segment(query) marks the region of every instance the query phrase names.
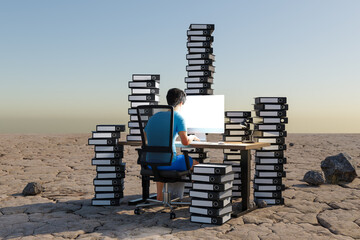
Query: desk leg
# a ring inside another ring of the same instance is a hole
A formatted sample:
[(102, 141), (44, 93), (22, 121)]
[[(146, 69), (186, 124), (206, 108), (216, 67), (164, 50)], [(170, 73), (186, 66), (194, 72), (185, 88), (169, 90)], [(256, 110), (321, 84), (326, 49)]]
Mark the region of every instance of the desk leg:
[(241, 187), (242, 207), (242, 211), (246, 211), (249, 208), (250, 204), (250, 191), (251, 171), (251, 164), (250, 160), (251, 160), (250, 150), (243, 150), (245, 151), (241, 151)]
[(251, 157), (250, 150), (241, 150), (241, 159), (240, 163), (241, 167), (241, 199), (242, 197), (241, 210), (236, 208), (233, 212), (232, 217), (236, 218), (254, 210), (256, 207), (250, 209), (250, 192), (251, 170)]
[(138, 204), (146, 201), (146, 199), (151, 198), (156, 198), (157, 196), (157, 194), (151, 194), (150, 196), (150, 181), (149, 177), (143, 176), (142, 177), (142, 197), (140, 198), (134, 199), (129, 201), (128, 204), (129, 205), (136, 205)]

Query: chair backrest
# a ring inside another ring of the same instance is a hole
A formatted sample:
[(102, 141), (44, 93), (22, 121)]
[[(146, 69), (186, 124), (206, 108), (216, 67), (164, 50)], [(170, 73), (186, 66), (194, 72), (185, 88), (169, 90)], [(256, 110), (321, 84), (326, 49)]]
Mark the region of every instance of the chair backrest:
[(148, 105), (144, 106), (137, 106), (137, 114), (141, 136), (142, 142), (142, 147), (140, 152), (139, 150), (139, 158), (138, 163), (145, 165), (149, 165), (153, 168), (159, 166), (170, 166), (173, 158), (173, 151), (172, 147), (173, 143), (174, 111), (172, 106), (164, 105)]

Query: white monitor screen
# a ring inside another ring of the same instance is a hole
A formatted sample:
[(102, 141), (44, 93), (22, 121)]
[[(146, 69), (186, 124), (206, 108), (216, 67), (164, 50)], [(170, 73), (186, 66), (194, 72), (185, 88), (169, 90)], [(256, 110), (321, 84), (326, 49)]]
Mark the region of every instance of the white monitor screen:
[(187, 96), (185, 104), (182, 107), (180, 114), (184, 117), (187, 128), (188, 133), (224, 133), (224, 95), (204, 95), (200, 96)]

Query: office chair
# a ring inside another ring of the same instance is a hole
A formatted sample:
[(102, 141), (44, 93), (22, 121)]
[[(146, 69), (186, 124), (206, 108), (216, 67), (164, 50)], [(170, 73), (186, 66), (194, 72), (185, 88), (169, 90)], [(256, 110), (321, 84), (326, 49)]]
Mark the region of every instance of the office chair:
[[(187, 171), (161, 170), (157, 169), (162, 166), (170, 166), (174, 156), (172, 147), (173, 141), (174, 110), (172, 106), (160, 105), (152, 105), (148, 106), (137, 106), (137, 112), (142, 142), (142, 146), (140, 149), (136, 149), (138, 152), (138, 162), (141, 166), (141, 176), (157, 182), (164, 182), (163, 195), (163, 201), (148, 198), (145, 203), (137, 205), (134, 211), (135, 214), (140, 214), (142, 208), (162, 205), (170, 208), (170, 219), (174, 219), (176, 216), (174, 212), (173, 205), (190, 205), (190, 202), (180, 202), (171, 200), (171, 194), (168, 190), (168, 183), (179, 182), (184, 182), (183, 176), (191, 176), (189, 158), (187, 152), (184, 153)], [(148, 130), (148, 135), (145, 136), (144, 127), (148, 124), (155, 121), (163, 127), (161, 131), (152, 132)], [(147, 120), (149, 121), (147, 123), (143, 122)]]

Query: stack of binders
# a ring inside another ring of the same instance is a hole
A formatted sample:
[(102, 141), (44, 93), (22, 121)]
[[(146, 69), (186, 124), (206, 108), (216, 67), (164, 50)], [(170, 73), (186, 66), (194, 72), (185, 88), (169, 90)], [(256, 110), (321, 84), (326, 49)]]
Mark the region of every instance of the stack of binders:
[(268, 205), (277, 205), (284, 204), (284, 200), (282, 197), (282, 191), (286, 188), (282, 183), (282, 178), (287, 176), (284, 170), (284, 164), (287, 162), (283, 152), (286, 150), (285, 138), (288, 134), (285, 130), (285, 125), (288, 121), (286, 112), (288, 109), (287, 101), (286, 97), (257, 97), (255, 101), (254, 109), (256, 114), (256, 118), (254, 118), (254, 138), (259, 142), (263, 142), (270, 143), (271, 145), (255, 152), (255, 167), (254, 190), (254, 197), (256, 201), (262, 200), (266, 201)]
[(188, 152), (188, 156), (192, 158), (193, 160), (198, 162), (199, 163), (206, 163), (208, 162), (207, 157), (208, 159), (208, 151), (204, 151), (204, 149), (202, 148), (180, 148), (181, 153), (182, 152), (186, 151)]
[(193, 187), (190, 191), (191, 203), (190, 209), (191, 217), (191, 222), (221, 225), (231, 218), (232, 208), (231, 199), (234, 176), (231, 165), (219, 164), (199, 164), (194, 166), (193, 175), (192, 173)]
[[(137, 109), (136, 111), (137, 106), (144, 105), (158, 105), (159, 99), (159, 93), (160, 75), (142, 74), (132, 74), (132, 81), (129, 82), (129, 87), (131, 90), (131, 95), (127, 96), (130, 103), (130, 108), (128, 109), (128, 113), (130, 116), (130, 120), (128, 123), (129, 133), (127, 136), (127, 141), (141, 141), (141, 136), (137, 114)], [(152, 114), (149, 112), (145, 112), (141, 115), (144, 115), (143, 119), (149, 118)]]
[(88, 138), (88, 145), (94, 145), (95, 154), (95, 158), (92, 159), (92, 165), (96, 166), (97, 175), (93, 182), (95, 191), (95, 196), (92, 200), (92, 205), (97, 206), (111, 206), (120, 205), (120, 201), (123, 197), (125, 170), (125, 163), (122, 162), (123, 154), (123, 146), (118, 143), (121, 133), (125, 131), (125, 125), (96, 125), (96, 131), (92, 131), (92, 138)]
[[(208, 151), (204, 151), (204, 149), (202, 148), (180, 148), (181, 153), (182, 152), (187, 151), (189, 156), (190, 157), (194, 160), (192, 161), (196, 161), (199, 163), (207, 163), (209, 162), (207, 158), (208, 158)], [(185, 182), (184, 195), (189, 194), (189, 192), (192, 187), (192, 183), (191, 178), (186, 178), (187, 181)]]
[[(248, 140), (251, 133), (249, 122), (251, 122), (251, 111), (226, 111), (225, 114), (226, 121), (225, 122), (225, 128), (224, 126), (225, 131), (223, 136), (223, 140), (227, 142), (240, 142), (244, 140)], [(240, 150), (224, 149), (223, 151), (224, 155), (224, 159), (223, 163), (232, 165), (234, 174), (234, 184), (232, 190), (232, 197), (237, 198), (241, 197), (241, 165), (240, 167), (241, 155)]]
[(215, 28), (214, 24), (191, 24), (187, 33), (188, 41), (187, 43), (188, 53), (186, 57), (188, 61), (188, 64), (186, 68), (187, 73), (187, 77), (185, 77), (185, 83), (188, 85), (184, 92), (188, 95), (213, 95), (213, 90), (211, 87), (213, 83), (213, 76), (215, 71), (215, 67), (213, 66), (213, 62), (215, 62), (215, 55), (213, 55), (213, 47), (212, 49), (213, 37), (211, 35)]

